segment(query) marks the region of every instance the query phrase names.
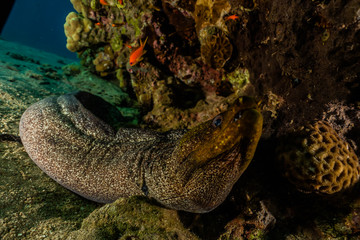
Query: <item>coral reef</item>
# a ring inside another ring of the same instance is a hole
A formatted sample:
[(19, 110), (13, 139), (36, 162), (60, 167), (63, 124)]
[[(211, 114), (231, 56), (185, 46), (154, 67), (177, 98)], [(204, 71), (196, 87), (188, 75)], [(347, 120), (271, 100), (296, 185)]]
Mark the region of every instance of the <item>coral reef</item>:
[(284, 176), (300, 190), (307, 192), (313, 192), (323, 194), (332, 194), (343, 190), (353, 186), (359, 179), (360, 175), (360, 166), (359, 161), (354, 151), (348, 143), (341, 139), (337, 133), (332, 128), (329, 124), (323, 121), (318, 121), (313, 124), (308, 125), (296, 133), (295, 139), (288, 141), (285, 146), (279, 147), (278, 152), (278, 158), (280, 162)]
[(67, 48), (71, 51), (78, 52), (83, 65), (87, 66), (95, 72), (102, 76), (106, 76), (110, 73), (116, 75), (116, 71), (120, 69), (126, 69), (126, 64), (130, 51), (124, 44), (131, 45), (137, 41), (140, 36), (144, 33), (144, 28), (148, 25), (147, 21), (154, 10), (150, 10), (149, 6), (153, 6), (154, 1), (148, 1), (144, 5), (142, 1), (134, 1), (121, 5), (116, 1), (109, 1), (109, 5), (103, 5), (98, 1), (88, 0), (84, 1), (78, 0), (71, 0), (72, 3), (77, 13), (73, 12), (68, 14), (64, 28), (67, 39)]
[[(358, 88), (354, 80), (356, 75), (358, 46), (356, 42), (357, 6), (353, 0), (346, 4), (347, 8), (339, 7), (340, 2), (314, 1), (305, 4), (301, 10), (293, 12), (298, 3), (272, 3), (253, 1), (202, 0), (182, 1), (125, 1), (123, 6), (112, 0), (105, 5), (93, 0), (71, 0), (77, 13), (69, 13), (65, 27), (69, 49), (78, 52), (82, 64), (99, 75), (115, 82), (138, 100), (145, 112), (153, 111), (160, 115), (170, 112), (177, 112), (179, 116), (170, 121), (178, 121), (195, 119), (189, 115), (203, 110), (189, 110), (202, 101), (209, 104), (205, 111), (213, 111), (211, 102), (225, 102), (240, 94), (256, 95), (264, 99), (268, 98), (267, 93), (273, 93), (285, 102), (284, 107), (271, 111), (272, 118), (270, 124), (276, 122), (279, 115), (285, 118), (279, 134), (301, 125), (304, 118), (309, 115), (310, 108), (301, 108), (299, 114), (293, 110), (298, 98), (311, 104), (321, 113), (326, 103), (347, 91)], [(125, 45), (136, 46), (139, 40), (149, 37), (145, 48), (147, 52), (143, 61), (133, 67), (128, 66), (130, 51)], [(196, 88), (199, 97), (185, 99), (184, 102), (193, 102), (186, 109), (178, 107), (179, 95), (175, 93), (180, 81), (185, 92), (192, 92)], [(237, 85), (231, 79), (239, 69), (247, 70), (250, 80), (246, 86)], [(171, 98), (166, 107), (158, 106), (157, 96), (153, 86), (161, 86), (162, 92)], [(165, 128), (170, 120), (156, 115), (158, 121), (154, 127)], [(328, 85), (339, 91), (326, 94), (318, 89), (329, 89)], [(345, 65), (341, 73), (334, 72), (333, 66)], [(236, 20), (226, 20), (228, 16), (237, 16)], [(290, 113), (283, 111), (288, 105)], [(314, 64), (317, 57), (321, 63)], [(288, 94), (289, 89), (293, 89), (291, 94)], [(286, 16), (293, 16), (290, 20)], [(301, 117), (292, 117), (297, 114)]]
[[(178, 2), (165, 2), (147, 1), (144, 5), (143, 1), (136, 1), (119, 6), (115, 1), (109, 1), (108, 5), (101, 4), (96, 1), (88, 1), (72, 0), (74, 8), (77, 12), (69, 13), (64, 27), (68, 42), (68, 49), (78, 52), (82, 64), (95, 73), (112, 81), (116, 79), (119, 86), (126, 91), (134, 95), (145, 112), (151, 110), (150, 117), (143, 118), (147, 123), (162, 129), (170, 129), (169, 124), (174, 122), (174, 126), (192, 126), (200, 120), (206, 120), (193, 115), (204, 115), (200, 112), (209, 112), (218, 113), (211, 104), (206, 103), (218, 102), (222, 105), (229, 103), (242, 93), (241, 89), (250, 83), (245, 68), (224, 70), (223, 66), (228, 63), (233, 51), (233, 46), (227, 35), (228, 31), (223, 17), (228, 13), (231, 7), (227, 0), (211, 1), (191, 1), (186, 4)], [(145, 47), (148, 53), (144, 56), (146, 60), (134, 66), (129, 65), (130, 50), (126, 46), (135, 47), (139, 39), (149, 38)], [(175, 118), (163, 118), (164, 110), (175, 113)], [(157, 89), (161, 89), (162, 95), (169, 97), (169, 101), (160, 101)], [(196, 93), (192, 96), (179, 92), (180, 88), (187, 92)], [(198, 102), (203, 108), (194, 108)], [(178, 104), (183, 100), (187, 104)], [(205, 104), (199, 103), (202, 99)], [(208, 114), (209, 118), (215, 116)], [(235, 75), (239, 80), (234, 79)]]

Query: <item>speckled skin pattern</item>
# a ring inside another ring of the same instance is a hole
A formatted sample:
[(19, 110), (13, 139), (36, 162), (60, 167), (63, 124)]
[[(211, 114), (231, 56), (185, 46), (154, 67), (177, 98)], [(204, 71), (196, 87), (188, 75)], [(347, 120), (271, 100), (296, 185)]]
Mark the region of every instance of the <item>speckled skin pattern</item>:
[(213, 209), (223, 202), (234, 184), (249, 164), (254, 154), (262, 129), (262, 117), (253, 98), (243, 97), (239, 99), (225, 112), (210, 120), (199, 125), (189, 131), (180, 130), (163, 133), (140, 129), (120, 128), (117, 132), (108, 124), (96, 116), (79, 101), (76, 94), (69, 94), (64, 96), (47, 98), (30, 106), (24, 113), (20, 122), (20, 136), (25, 149), (33, 161), (48, 175), (63, 186), (84, 197), (94, 201), (106, 203), (115, 201), (118, 197), (127, 197), (135, 195), (145, 195), (156, 200), (163, 205), (169, 208), (193, 212), (207, 212)]

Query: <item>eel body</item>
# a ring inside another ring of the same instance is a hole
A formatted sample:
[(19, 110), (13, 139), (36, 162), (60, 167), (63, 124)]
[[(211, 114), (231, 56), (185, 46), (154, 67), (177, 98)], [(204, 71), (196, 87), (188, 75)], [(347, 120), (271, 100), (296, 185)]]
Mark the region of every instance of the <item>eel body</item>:
[[(188, 131), (180, 130), (163, 133), (148, 130), (131, 128), (121, 128), (117, 131), (109, 124), (93, 113), (93, 109), (88, 107), (89, 98), (96, 102), (96, 97), (88, 93), (80, 92), (57, 97), (46, 98), (30, 106), (24, 113), (20, 122), (20, 136), (25, 149), (31, 158), (43, 171), (60, 184), (78, 194), (91, 200), (105, 203), (112, 202), (121, 197), (128, 197), (136, 195), (141, 195), (153, 198), (165, 207), (192, 212), (209, 212), (223, 202), (234, 184), (249, 164), (254, 154), (262, 129), (262, 117), (253, 99), (248, 97), (241, 97), (225, 112), (208, 121), (203, 123)], [(98, 107), (102, 108), (101, 100)]]

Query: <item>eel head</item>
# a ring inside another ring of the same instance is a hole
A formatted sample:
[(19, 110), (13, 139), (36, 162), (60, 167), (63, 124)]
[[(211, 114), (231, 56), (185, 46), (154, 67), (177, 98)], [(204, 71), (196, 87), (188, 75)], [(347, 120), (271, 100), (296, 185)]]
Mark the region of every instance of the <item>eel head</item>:
[[(226, 197), (235, 183), (248, 166), (252, 159), (262, 132), (262, 128), (263, 118), (254, 99), (249, 97), (241, 97), (225, 112), (221, 113), (211, 120), (203, 123), (192, 129), (183, 136), (176, 147), (172, 156), (174, 164), (178, 164), (172, 174), (174, 179), (179, 179), (180, 188), (178, 194), (183, 202), (193, 206), (192, 211), (199, 212), (206, 212), (211, 210), (220, 204)], [(189, 205), (183, 208), (189, 209)]]

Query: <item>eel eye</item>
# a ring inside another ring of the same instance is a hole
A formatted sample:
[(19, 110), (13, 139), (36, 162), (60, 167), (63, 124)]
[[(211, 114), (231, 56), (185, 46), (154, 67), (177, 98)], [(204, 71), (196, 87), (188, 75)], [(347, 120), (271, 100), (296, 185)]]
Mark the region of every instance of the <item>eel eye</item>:
[(219, 115), (215, 117), (212, 122), (212, 126), (215, 127), (219, 127), (221, 125), (223, 118), (221, 115)]
[(234, 116), (234, 120), (235, 122), (241, 118), (244, 111), (240, 111)]

